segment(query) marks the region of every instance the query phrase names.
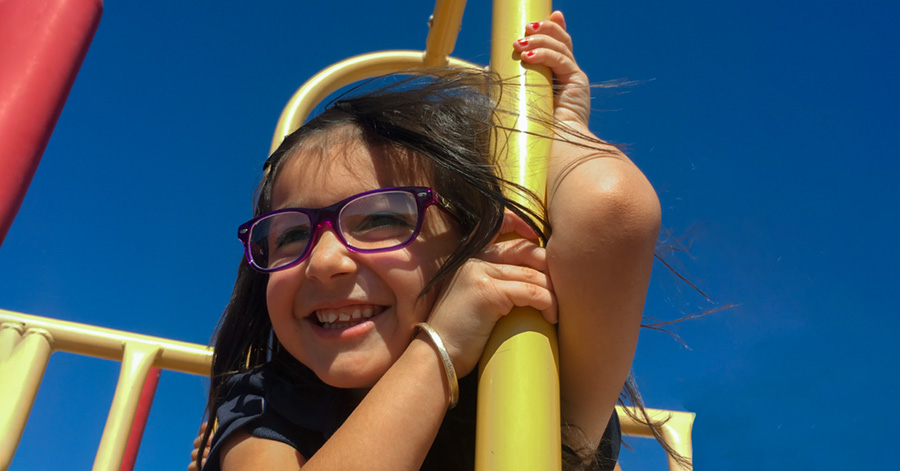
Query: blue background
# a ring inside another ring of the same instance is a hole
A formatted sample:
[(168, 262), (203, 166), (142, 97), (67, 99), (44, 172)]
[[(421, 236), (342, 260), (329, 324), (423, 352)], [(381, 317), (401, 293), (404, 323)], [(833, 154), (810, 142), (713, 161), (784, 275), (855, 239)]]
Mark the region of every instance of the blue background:
[[(601, 137), (624, 145), (657, 189), (664, 210), (665, 244), (690, 246), (689, 252), (668, 250), (667, 260), (709, 296), (708, 301), (658, 263), (650, 289), (645, 316), (669, 320), (734, 304), (734, 308), (670, 326), (690, 349), (665, 334), (644, 329), (633, 369), (649, 406), (695, 411), (694, 452), (696, 469), (885, 469), (892, 462), (898, 363), (897, 249), (898, 211), (895, 182), (900, 175), (900, 154), (897, 150), (900, 6), (896, 1), (644, 1), (558, 0), (575, 38), (576, 56), (593, 81), (633, 79), (634, 86), (596, 90), (592, 128)], [(230, 293), (241, 251), (234, 228), (250, 217), (251, 197), (279, 113), (293, 91), (314, 72), (351, 55), (385, 49), (424, 49), (429, 1), (407, 0), (382, 8), (374, 1), (295, 2), (107, 2), (99, 29), (24, 204), (0, 252), (0, 308), (192, 342), (206, 344)], [(12, 469), (89, 469), (100, 437), (120, 364), (59, 353), (53, 355)], [(136, 470), (184, 469), (204, 407), (207, 380), (164, 371)], [(490, 7), (483, 1), (469, 1), (455, 56), (478, 62), (487, 62)], [(665, 469), (664, 458), (655, 444), (637, 438), (621, 460), (625, 470)]]

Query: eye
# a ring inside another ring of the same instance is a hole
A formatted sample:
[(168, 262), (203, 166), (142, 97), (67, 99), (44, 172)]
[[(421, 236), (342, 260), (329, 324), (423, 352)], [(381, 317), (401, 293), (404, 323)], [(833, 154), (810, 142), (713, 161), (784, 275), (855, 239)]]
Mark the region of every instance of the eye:
[(356, 215), (351, 218), (345, 218), (342, 224), (345, 236), (357, 242), (378, 242), (408, 237), (414, 231), (416, 224), (415, 215), (411, 215), (389, 211), (384, 211), (363, 215)]
[(276, 240), (275, 247), (280, 248), (293, 244), (302, 244), (304, 245), (308, 242), (310, 235), (309, 227), (299, 227), (289, 228), (280, 233)]
[(408, 215), (404, 215), (391, 212), (383, 212), (370, 215), (361, 220), (356, 229), (358, 231), (363, 231), (381, 228), (389, 228), (393, 227), (402, 228), (409, 228), (414, 227), (415, 221), (410, 221)]

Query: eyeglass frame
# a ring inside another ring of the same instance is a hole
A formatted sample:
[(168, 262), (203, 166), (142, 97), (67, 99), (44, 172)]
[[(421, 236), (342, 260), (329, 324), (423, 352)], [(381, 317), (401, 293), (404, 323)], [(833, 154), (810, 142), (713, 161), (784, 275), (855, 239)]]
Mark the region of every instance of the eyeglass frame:
[[(426, 212), (429, 207), (436, 205), (446, 213), (456, 218), (453, 206), (448, 200), (440, 196), (431, 187), (411, 186), (379, 188), (356, 194), (329, 206), (318, 208), (285, 208), (268, 212), (241, 224), (238, 228), (238, 239), (242, 242), (247, 262), (254, 269), (263, 273), (271, 273), (291, 268), (303, 262), (309, 255), (321, 236), (325, 225), (329, 226), (343, 246), (352, 252), (366, 254), (387, 252), (401, 249), (411, 244), (419, 235), (423, 226)], [(343, 235), (339, 222), (341, 212), (346, 205), (358, 199), (370, 195), (398, 191), (411, 193), (415, 199), (417, 207), (416, 227), (406, 241), (399, 245), (372, 249), (363, 249), (351, 246)], [(253, 227), (262, 220), (278, 214), (291, 212), (305, 214), (309, 219), (310, 226), (313, 230), (306, 247), (295, 260), (276, 268), (264, 268), (256, 264), (253, 259), (250, 238)]]

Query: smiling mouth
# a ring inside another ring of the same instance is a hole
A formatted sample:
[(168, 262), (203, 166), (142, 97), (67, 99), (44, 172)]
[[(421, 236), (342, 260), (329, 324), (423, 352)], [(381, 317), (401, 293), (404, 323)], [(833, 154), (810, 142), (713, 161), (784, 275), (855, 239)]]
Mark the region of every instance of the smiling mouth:
[(333, 309), (319, 309), (314, 312), (318, 325), (324, 329), (329, 330), (336, 330), (343, 329), (357, 325), (381, 313), (385, 308), (372, 305), (356, 305)]

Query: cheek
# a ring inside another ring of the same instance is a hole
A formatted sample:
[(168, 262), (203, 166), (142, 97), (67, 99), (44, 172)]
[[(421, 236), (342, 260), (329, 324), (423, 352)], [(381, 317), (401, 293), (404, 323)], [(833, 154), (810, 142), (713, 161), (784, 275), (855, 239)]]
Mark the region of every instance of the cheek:
[(278, 317), (291, 310), (293, 294), (296, 290), (296, 277), (284, 276), (288, 270), (284, 270), (270, 274), (266, 289), (266, 301), (267, 307), (270, 317)]
[(431, 262), (438, 267), (443, 264), (458, 247), (461, 239), (461, 231), (456, 222), (438, 209), (429, 209), (420, 237), (424, 243), (419, 252), (419, 256), (423, 259)]

